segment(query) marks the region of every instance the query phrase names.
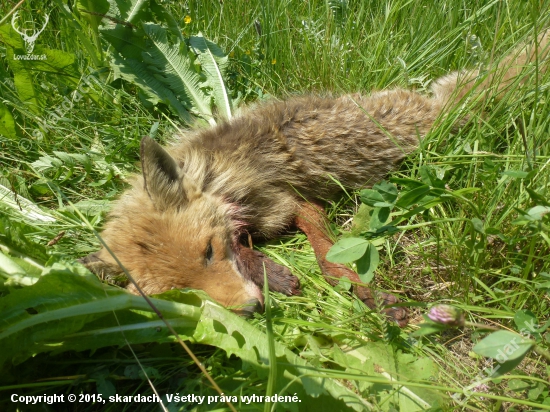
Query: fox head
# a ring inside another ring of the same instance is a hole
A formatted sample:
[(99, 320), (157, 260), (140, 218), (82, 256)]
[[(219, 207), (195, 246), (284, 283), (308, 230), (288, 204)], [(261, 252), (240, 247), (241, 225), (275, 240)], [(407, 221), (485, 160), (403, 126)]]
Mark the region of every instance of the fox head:
[[(141, 143), (142, 176), (137, 178), (132, 188), (124, 194), (115, 207), (102, 235), (104, 241), (146, 294), (155, 294), (174, 288), (188, 288), (204, 290), (216, 301), (239, 312), (250, 313), (263, 307), (263, 298), (259, 287), (240, 271), (243, 266), (240, 256), (237, 231), (239, 226), (234, 217), (234, 207), (219, 197), (205, 192), (189, 177), (185, 175), (182, 168), (172, 156), (151, 138), (144, 137)], [(110, 276), (124, 273), (110, 253), (104, 248), (98, 252), (83, 259), (83, 263), (96, 274)], [(128, 289), (133, 293), (139, 293), (131, 283)]]

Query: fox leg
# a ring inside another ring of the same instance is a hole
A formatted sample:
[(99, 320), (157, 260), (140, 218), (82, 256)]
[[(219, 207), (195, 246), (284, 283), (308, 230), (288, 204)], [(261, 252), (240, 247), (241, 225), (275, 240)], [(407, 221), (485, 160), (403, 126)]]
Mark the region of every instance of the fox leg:
[[(329, 283), (334, 286), (338, 283), (340, 278), (346, 277), (355, 284), (354, 292), (369, 308), (373, 309), (394, 304), (398, 302), (397, 298), (390, 294), (380, 292), (376, 292), (369, 288), (364, 286), (358, 286), (362, 283), (357, 273), (345, 266), (340, 264), (328, 262), (326, 259), (326, 255), (333, 243), (327, 233), (327, 226), (328, 220), (322, 207), (308, 202), (303, 202), (300, 211), (295, 220), (296, 226), (305, 233), (309, 240), (315, 253), (317, 261), (323, 274)], [(402, 307), (386, 307), (382, 312), (397, 322), (400, 327), (404, 327), (408, 322), (408, 314), (406, 309)]]

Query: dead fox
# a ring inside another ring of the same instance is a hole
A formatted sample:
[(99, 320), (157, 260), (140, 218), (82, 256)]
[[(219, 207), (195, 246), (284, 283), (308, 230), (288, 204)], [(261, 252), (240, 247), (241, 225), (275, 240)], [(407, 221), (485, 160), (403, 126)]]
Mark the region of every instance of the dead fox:
[[(468, 98), (479, 99), (491, 88), (496, 98), (527, 79), (524, 68), (538, 60), (539, 70), (544, 66), (547, 53), (548, 33), (537, 38), (537, 43), (517, 51), (483, 74), (476, 70), (453, 73), (434, 81), (430, 96), (402, 89), (379, 91), (367, 96), (356, 94), (334, 97), (304, 96), (262, 104), (212, 128), (182, 132), (173, 145), (164, 148), (146, 136), (141, 143), (142, 175), (134, 178), (132, 184), (116, 204), (103, 231), (103, 239), (145, 293), (154, 294), (173, 288), (202, 289), (223, 305), (249, 312), (261, 309), (265, 267), (270, 289), (289, 295), (299, 294), (299, 280), (286, 268), (275, 263), (262, 254), (243, 245), (243, 239), (249, 234), (267, 239), (272, 238), (295, 226), (305, 232), (311, 243), (323, 273), (333, 285), (343, 275), (356, 283), (354, 291), (368, 306), (387, 305), (385, 312), (403, 326), (408, 322), (406, 309), (390, 307), (397, 301), (391, 294), (375, 293), (361, 283), (356, 273), (344, 266), (327, 262), (325, 256), (332, 243), (326, 231), (325, 217), (320, 202), (339, 196), (341, 188), (335, 181), (351, 189), (367, 187), (381, 180), (418, 145), (437, 120)], [(82, 260), (94, 273), (106, 275), (121, 274), (122, 270), (108, 251), (103, 249)], [(133, 294), (138, 292), (133, 284), (127, 287)]]

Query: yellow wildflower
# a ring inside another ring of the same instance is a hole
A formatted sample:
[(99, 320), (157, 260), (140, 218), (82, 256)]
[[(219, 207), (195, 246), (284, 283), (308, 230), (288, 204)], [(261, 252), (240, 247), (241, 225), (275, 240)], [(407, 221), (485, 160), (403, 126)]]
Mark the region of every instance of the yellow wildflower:
[(192, 19), (191, 16), (187, 15), (183, 18), (185, 19), (183, 20), (185, 24), (187, 24), (191, 23)]

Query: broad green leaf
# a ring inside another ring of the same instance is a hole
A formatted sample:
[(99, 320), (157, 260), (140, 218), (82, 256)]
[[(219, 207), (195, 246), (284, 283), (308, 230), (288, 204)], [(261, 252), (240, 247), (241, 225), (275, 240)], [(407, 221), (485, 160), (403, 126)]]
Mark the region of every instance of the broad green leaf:
[(96, 382), (96, 386), (98, 393), (102, 395), (105, 398), (103, 399), (107, 399), (111, 396), (113, 396), (117, 394), (116, 388), (113, 383), (109, 380), (104, 378), (99, 378)]
[(528, 193), (531, 199), (537, 204), (541, 204), (545, 206), (550, 206), (550, 203), (547, 198), (543, 195), (529, 188), (525, 188), (525, 189)]
[(411, 332), (411, 336), (416, 337), (426, 336), (431, 334), (438, 333), (444, 330), (448, 330), (448, 327), (442, 324), (436, 323), (431, 321), (427, 321), (419, 325), (420, 329), (417, 330), (412, 333)]
[(404, 186), (410, 189), (414, 189), (426, 185), (422, 182), (414, 179), (408, 178), (401, 178), (391, 177), (393, 178), (389, 178), (390, 182), (398, 184), (402, 186)]
[[(63, 76), (64, 83), (74, 91), (78, 85), (81, 74), (76, 62), (76, 58), (75, 54), (63, 50), (51, 49), (39, 44), (35, 46), (33, 54), (46, 56), (44, 60), (17, 60), (13, 58), (13, 54), (26, 54), (22, 48), (23, 47), (20, 35), (14, 32), (11, 25), (4, 25), (0, 30), (0, 38), (6, 43), (7, 53), (10, 57), (7, 61), (14, 74), (14, 83), (18, 94), (21, 101), (28, 104), (29, 109), (36, 114), (40, 114), (43, 98), (38, 89), (34, 86), (36, 73), (42, 72), (48, 74), (52, 74)], [(65, 96), (64, 105), (71, 105), (76, 98), (80, 99), (80, 95), (74, 94), (69, 96)], [(94, 97), (95, 93), (90, 93), (90, 97)]]
[[(98, 30), (102, 20), (102, 16), (109, 12), (109, 5), (107, 0), (76, 0), (75, 5), (76, 11), (79, 12), (82, 18), (87, 21), (94, 34), (95, 38), (97, 39), (99, 35), (99, 31)], [(100, 46), (97, 42), (96, 44)]]
[(34, 87), (33, 75), (27, 66), (34, 61), (14, 60), (14, 54), (27, 54), (23, 42), (20, 35), (13, 30), (11, 24), (4, 24), (0, 29), (0, 39), (4, 43), (6, 48), (7, 62), (14, 75), (13, 81), (20, 100), (27, 105), (29, 110), (36, 114), (41, 113), (41, 108), (39, 103), (42, 99), (37, 91)]
[(350, 237), (352, 238), (343, 238), (336, 242), (327, 253), (326, 258), (329, 262), (338, 263), (350, 263), (355, 261), (365, 254), (370, 244), (370, 242), (366, 239)]
[(550, 213), (550, 207), (548, 206), (535, 206), (527, 211), (528, 215), (535, 220), (541, 220), (545, 217), (544, 216)]
[(478, 232), (478, 233), (485, 234), (484, 225), (482, 221), (480, 219), (476, 218), (472, 218), (471, 220), (474, 230)]
[(377, 208), (388, 208), (388, 209), (393, 207), (394, 205), (393, 203), (381, 202), (375, 202), (373, 206)]
[(375, 270), (377, 269), (379, 262), (379, 256), (378, 251), (375, 246), (369, 243), (368, 247), (366, 251), (362, 257), (357, 260), (357, 270), (359, 277), (363, 283), (369, 283), (373, 279)]
[[(340, 359), (339, 364), (350, 372), (365, 378), (364, 382), (358, 378), (358, 387), (361, 392), (367, 394), (372, 394), (373, 385), (380, 385), (368, 382), (369, 377), (373, 376), (378, 378), (420, 381), (428, 382), (437, 379), (438, 373), (437, 365), (429, 358), (419, 358), (413, 355), (405, 354), (400, 351), (395, 351), (392, 346), (380, 341), (373, 341), (359, 345), (355, 344), (347, 345), (347, 340), (336, 340), (341, 351), (335, 359)], [(445, 403), (447, 396), (440, 391), (433, 390), (428, 387), (409, 387), (405, 385), (389, 392), (387, 396), (395, 406), (399, 406), (399, 410), (411, 412), (427, 410), (430, 406)]]
[(63, 76), (64, 81), (72, 90), (76, 89), (79, 79), (83, 76), (77, 65), (77, 59), (75, 54), (61, 50), (53, 49), (49, 49), (43, 46), (37, 45), (35, 48), (35, 53), (43, 54), (46, 56), (46, 60), (32, 61), (21, 61), (21, 64), (30, 72), (41, 72)]
[(4, 136), (9, 139), (17, 139), (17, 135), (15, 125), (15, 121), (9, 109), (5, 104), (0, 101), (0, 136)]
[(525, 225), (534, 222), (542, 220), (550, 211), (550, 207), (546, 206), (535, 206), (526, 212), (520, 209), (516, 209), (520, 215), (517, 219), (515, 219), (512, 223), (516, 225)]
[(514, 316), (514, 322), (518, 330), (522, 336), (534, 335), (535, 337), (540, 336), (539, 331), (539, 323), (537, 318), (535, 314), (528, 310), (518, 310)]
[(494, 365), (492, 369), (486, 370), (487, 376), (491, 376), (493, 378), (497, 378), (503, 375), (516, 369), (523, 360), (524, 356), (517, 358), (502, 362), (498, 362)]
[(425, 185), (418, 187), (409, 191), (403, 192), (402, 194), (396, 203), (399, 207), (406, 208), (418, 202), (426, 196), (431, 190), (429, 186)]
[(381, 194), (383, 198), (388, 204), (393, 205), (398, 197), (398, 192), (396, 186), (386, 181), (381, 181), (383, 182), (378, 183), (373, 186), (373, 189), (377, 191)]
[(350, 290), (352, 285), (350, 279), (346, 276), (340, 278), (338, 284), (334, 287), (341, 290), (348, 291)]
[(430, 186), (443, 189), (445, 188), (445, 184), (442, 180), (437, 178), (430, 166), (424, 165), (419, 168), (419, 173), (423, 183)]
[(390, 217), (390, 209), (387, 207), (378, 207), (373, 209), (371, 214), (371, 218), (369, 223), (369, 227), (372, 231), (380, 228), (384, 226), (390, 220), (389, 215)]
[(512, 379), (508, 381), (508, 388), (513, 391), (523, 391), (527, 389), (531, 386), (531, 384), (525, 381), (518, 379)]
[(540, 396), (547, 388), (547, 386), (540, 382), (537, 382), (528, 392), (528, 399), (533, 400), (531, 401), (536, 401)]
[(508, 176), (515, 179), (524, 179), (528, 177), (530, 172), (525, 171), (513, 170), (509, 170), (502, 172), (502, 175)]
[(498, 331), (490, 334), (474, 346), (473, 351), (483, 356), (495, 359), (501, 363), (518, 359), (522, 359), (532, 347), (534, 342), (515, 333), (507, 331)]
[(360, 198), (363, 203), (367, 205), (372, 206), (374, 207), (375, 203), (381, 202), (385, 202), (383, 197), (378, 191), (371, 189), (365, 189), (360, 192)]

